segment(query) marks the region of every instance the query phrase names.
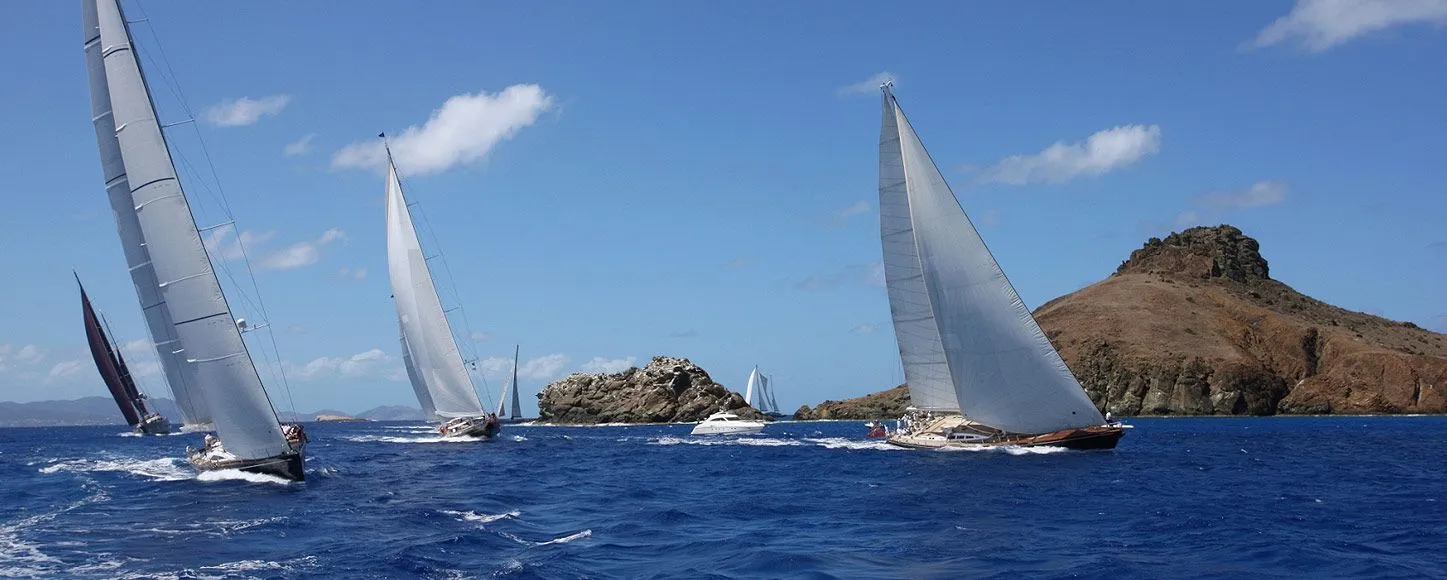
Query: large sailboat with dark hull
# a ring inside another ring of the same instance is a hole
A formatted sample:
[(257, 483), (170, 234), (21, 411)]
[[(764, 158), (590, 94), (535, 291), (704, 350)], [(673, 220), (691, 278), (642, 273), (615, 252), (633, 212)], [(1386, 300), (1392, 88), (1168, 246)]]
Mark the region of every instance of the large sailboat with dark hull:
[(241, 323), (233, 317), (179, 179), (138, 58), (129, 25), (117, 0), (83, 0), (83, 43), (91, 94), (92, 110), (105, 186), (136, 292), (163, 367), (189, 424), (213, 425), (215, 432), (201, 449), (188, 449), (188, 460), (200, 470), (237, 469), (302, 480), (305, 437), (298, 424), (282, 427), (243, 339)]
[(162, 435), (171, 433), (171, 424), (161, 415), (148, 409), (145, 396), (138, 388), (121, 352), (116, 348), (101, 319), (94, 310), (87, 294), (77, 275), (77, 283), (80, 288), (84, 327), (89, 348), (98, 371), (126, 421), (138, 435)]
[(909, 448), (1021, 446), (1055, 446), (1078, 449), (1107, 449), (1115, 447), (1125, 427), (1102, 416), (1031, 315), (981, 238), (905, 116), (891, 90), (891, 83), (885, 83), (879, 155), (879, 201), (883, 264), (894, 329), (913, 406), (887, 442)]
[(388, 150), (385, 210), (388, 268), (400, 327), (402, 354), (408, 377), (429, 420), (440, 421), (439, 432), (443, 437), (493, 438), (501, 431), (501, 424), (496, 414), (485, 411), (463, 360), (440, 300), (405, 198), (395, 165)]

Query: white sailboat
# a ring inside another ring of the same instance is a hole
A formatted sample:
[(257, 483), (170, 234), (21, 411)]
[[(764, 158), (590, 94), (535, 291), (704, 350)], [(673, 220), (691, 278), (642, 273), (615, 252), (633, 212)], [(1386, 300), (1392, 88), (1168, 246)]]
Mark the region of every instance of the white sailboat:
[(756, 365), (748, 377), (745, 396), (745, 401), (751, 406), (768, 416), (776, 418), (783, 416), (774, 397), (771, 377), (760, 373)]
[[(519, 347), (515, 346), (515, 355), (512, 367), (511, 383), (503, 391), (499, 399), (496, 415), (501, 419), (505, 418), (509, 422), (517, 422), (522, 420), (518, 383), (518, 375)], [(506, 407), (510, 401), (510, 409)]]
[(89, 74), (93, 114), (105, 183), (133, 281), (163, 368), (188, 425), (213, 424), (216, 431), (202, 450), (188, 450), (188, 458), (199, 469), (235, 468), (302, 480), (304, 436), (298, 426), (290, 426), (288, 438), (278, 420), (217, 279), (177, 174), (124, 16), (117, 0), (84, 0), (83, 5), (84, 51)]
[(401, 331), (401, 345), (409, 379), (429, 420), (440, 420), (439, 432), (445, 437), (470, 437), (491, 438), (501, 430), (496, 416), (484, 410), (461, 356), (436, 290), (426, 258), (422, 251), (391, 155), (389, 150), (386, 189), (386, 218), (389, 273)]
[(1086, 449), (1114, 448), (1124, 429), (1103, 417), (1055, 350), (991, 254), (917, 136), (886, 82), (884, 86), (879, 168), (880, 221), (884, 268), (894, 328), (913, 406), (889, 442), (904, 447), (931, 448), (954, 446), (1046, 445)]

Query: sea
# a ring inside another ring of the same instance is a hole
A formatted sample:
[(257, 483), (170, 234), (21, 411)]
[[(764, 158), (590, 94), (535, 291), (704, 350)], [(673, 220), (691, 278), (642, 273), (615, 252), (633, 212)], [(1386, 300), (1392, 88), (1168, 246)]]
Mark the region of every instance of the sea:
[(499, 440), (480, 442), (445, 441), (421, 423), (332, 423), (311, 425), (305, 483), (237, 472), (195, 473), (182, 458), (187, 445), (199, 445), (200, 434), (137, 438), (116, 427), (0, 428), (0, 577), (147, 578), (1412, 578), (1447, 577), (1447, 417), (1284, 417), (1280, 418), (1140, 418), (1114, 451), (1006, 448), (987, 451), (904, 451), (867, 438), (861, 422), (778, 422), (754, 436), (693, 437), (688, 425), (574, 427), (506, 425)]

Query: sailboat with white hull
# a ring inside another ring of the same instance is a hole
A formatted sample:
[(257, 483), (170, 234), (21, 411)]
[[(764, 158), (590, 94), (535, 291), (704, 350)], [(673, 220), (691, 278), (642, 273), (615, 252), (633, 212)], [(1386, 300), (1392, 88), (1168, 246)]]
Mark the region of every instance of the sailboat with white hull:
[(89, 75), (93, 115), (105, 183), (132, 278), (163, 367), (189, 424), (214, 424), (216, 435), (207, 435), (203, 449), (188, 449), (188, 460), (200, 470), (237, 469), (302, 480), (305, 436), (298, 425), (281, 426), (215, 274), (175, 168), (119, 0), (83, 0), (84, 51)]
[(403, 357), (409, 379), (429, 419), (441, 421), (439, 431), (443, 437), (492, 438), (500, 432), (501, 426), (497, 416), (484, 410), (464, 363), (437, 293), (426, 258), (423, 253), (391, 155), (389, 150), (386, 189), (386, 218), (389, 273), (400, 326)]
[(898, 446), (919, 448), (1013, 446), (1057, 446), (1078, 449), (1112, 449), (1124, 433), (1123, 426), (1102, 416), (1031, 315), (977, 232), (911, 126), (886, 82), (883, 86), (883, 115), (880, 142), (879, 204), (883, 262), (894, 328), (913, 406), (887, 441)]
[(142, 435), (162, 435), (171, 433), (171, 425), (161, 414), (148, 410), (145, 400), (145, 395), (140, 392), (121, 353), (113, 347), (114, 342), (107, 336), (106, 328), (95, 312), (84, 288), (77, 277), (77, 283), (80, 288), (84, 324), (89, 348), (98, 371), (126, 420), (136, 433)]

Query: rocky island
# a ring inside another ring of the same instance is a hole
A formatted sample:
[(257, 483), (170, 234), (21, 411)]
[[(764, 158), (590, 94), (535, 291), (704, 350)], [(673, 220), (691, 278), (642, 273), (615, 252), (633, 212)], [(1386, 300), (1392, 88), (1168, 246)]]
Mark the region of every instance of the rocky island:
[[(1145, 243), (1104, 280), (1046, 303), (1034, 312), (1035, 317), (1097, 406), (1118, 416), (1447, 413), (1447, 336), (1404, 323), (1328, 305), (1271, 278), (1258, 242), (1231, 225), (1193, 228)], [(908, 405), (908, 392), (900, 387), (860, 398), (821, 404), (817, 410), (801, 408), (799, 418), (894, 418)]]
[(642, 368), (633, 367), (617, 373), (603, 374), (574, 373), (543, 388), (538, 394), (539, 422), (564, 424), (643, 423), (697, 422), (716, 412), (726, 409), (746, 419), (769, 420), (763, 414), (749, 406), (740, 395), (713, 381), (706, 371), (685, 358), (657, 356)]

